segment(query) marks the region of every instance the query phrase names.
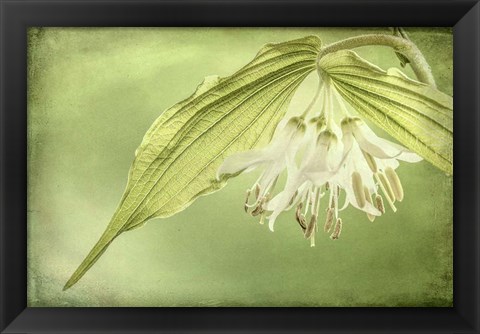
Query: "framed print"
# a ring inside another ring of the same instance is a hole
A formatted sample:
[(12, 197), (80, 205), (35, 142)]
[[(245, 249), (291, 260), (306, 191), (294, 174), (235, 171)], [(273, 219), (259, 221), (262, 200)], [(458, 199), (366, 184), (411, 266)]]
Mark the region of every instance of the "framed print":
[(176, 2), (2, 1), (2, 169), (1, 179), (2, 295), (1, 332), (183, 332), (212, 331), (265, 332), (269, 331), (316, 332), (478, 332), (478, 136), (479, 4), (475, 1), (361, 2)]

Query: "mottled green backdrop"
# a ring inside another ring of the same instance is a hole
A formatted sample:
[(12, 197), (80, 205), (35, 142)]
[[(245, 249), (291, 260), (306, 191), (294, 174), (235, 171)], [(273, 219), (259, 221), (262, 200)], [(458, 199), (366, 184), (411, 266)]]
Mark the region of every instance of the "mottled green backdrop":
[[(427, 162), (404, 164), (397, 170), (407, 195), (395, 214), (391, 210), (371, 224), (361, 211), (350, 208), (343, 213), (344, 227), (340, 240), (334, 242), (321, 232), (313, 249), (303, 237), (291, 213), (283, 214), (277, 221), (274, 234), (243, 211), (245, 189), (257, 179), (258, 171), (233, 178), (222, 191), (199, 199), (184, 211), (169, 218), (152, 220), (145, 227), (121, 235), (85, 276), (70, 290), (62, 292), (62, 287), (104, 230), (122, 195), (134, 153), (148, 127), (167, 108), (190, 95), (205, 76), (216, 74), (223, 76), (230, 75), (251, 60), (262, 45), (317, 34), (325, 44), (363, 33), (378, 32), (391, 33), (387, 28), (298, 29), (286, 28), (265, 29), (169, 28), (31, 28), (29, 32), (28, 105), (29, 162), (28, 207), (28, 306), (452, 306), (452, 180)], [(422, 51), (431, 65), (440, 90), (452, 95), (452, 31), (446, 28), (410, 29), (406, 31)], [(385, 69), (400, 63), (391, 49), (380, 47), (364, 48), (355, 51)], [(316, 81), (309, 77), (296, 96), (290, 108), (303, 108), (311, 97)]]

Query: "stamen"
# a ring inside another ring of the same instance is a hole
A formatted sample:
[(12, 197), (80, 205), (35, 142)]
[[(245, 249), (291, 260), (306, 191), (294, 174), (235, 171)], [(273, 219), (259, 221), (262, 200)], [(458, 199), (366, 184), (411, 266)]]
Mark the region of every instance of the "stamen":
[(311, 208), (311, 214), (313, 215), (317, 215), (318, 217), (318, 210), (320, 198), (320, 189), (318, 186), (316, 189), (315, 187), (314, 195)]
[(376, 206), (379, 211), (383, 214), (385, 213), (385, 209), (382, 196), (377, 194), (375, 198)]
[[(393, 202), (395, 198), (388, 182), (388, 181), (385, 176), (381, 173), (375, 173), (374, 176), (378, 183), (382, 191), (386, 198), (389, 205), (394, 212), (398, 211), (393, 203)], [(390, 194), (392, 194), (392, 197), (390, 197)]]
[(257, 200), (258, 200), (260, 193), (261, 190), (259, 184), (256, 184), (255, 189), (255, 195)]
[(316, 215), (312, 215), (309, 223), (305, 232), (304, 237), (307, 239), (311, 237), (314, 232), (317, 221), (317, 217)]
[(265, 216), (265, 212), (261, 212), (263, 213), (261, 214), (259, 224), (263, 225), (264, 224), (264, 220), (266, 215)]
[[(366, 200), (369, 204), (373, 205), (371, 196), (370, 192), (366, 186), (364, 186), (364, 191)], [(372, 222), (375, 220), (375, 216), (368, 213), (367, 214), (368, 219)]]
[(386, 177), (385, 174), (380, 172), (381, 173), (377, 173), (381, 182), (383, 186), (386, 191), (386, 195), (393, 201), (395, 200), (395, 196), (391, 187), (390, 183)]
[(364, 194), (363, 184), (360, 173), (356, 172), (352, 172), (352, 184), (355, 197), (358, 204), (360, 208), (364, 207), (366, 203), (365, 192)]
[(333, 240), (337, 240), (339, 237), (341, 233), (342, 227), (342, 219), (340, 218), (338, 218), (335, 225), (334, 231), (330, 237)]
[(297, 190), (292, 197), (288, 205), (291, 206), (295, 200), (298, 194), (298, 190)]
[(324, 226), (324, 232), (329, 233), (333, 224), (334, 209), (332, 208), (328, 208), (327, 211), (326, 216), (326, 220)]
[(248, 213), (248, 209), (249, 209), (248, 203), (251, 192), (251, 190), (247, 190), (246, 195), (246, 197), (244, 205), (244, 209), (246, 213)]
[(375, 160), (369, 153), (362, 150), (363, 155), (368, 165), (373, 173), (376, 173), (378, 170), (378, 168)]
[(385, 170), (385, 174), (387, 178), (390, 183), (392, 190), (396, 199), (401, 202), (403, 200), (404, 194), (403, 188), (399, 178), (394, 169), (388, 166)]
[(304, 214), (306, 215), (308, 212), (309, 207), (311, 202), (310, 198), (311, 196), (311, 189), (310, 187), (307, 191), (307, 193), (305, 201), (306, 205), (305, 206)]
[(303, 205), (303, 204), (304, 203), (300, 202), (297, 207), (296, 210), (296, 219), (303, 231), (305, 232), (306, 228), (307, 228), (306, 221), (304, 216), (301, 212)]
[(260, 201), (256, 208), (251, 212), (252, 217), (253, 216), (256, 216), (260, 214), (263, 214), (264, 212), (265, 211), (263, 206), (265, 202), (266, 198), (264, 196)]

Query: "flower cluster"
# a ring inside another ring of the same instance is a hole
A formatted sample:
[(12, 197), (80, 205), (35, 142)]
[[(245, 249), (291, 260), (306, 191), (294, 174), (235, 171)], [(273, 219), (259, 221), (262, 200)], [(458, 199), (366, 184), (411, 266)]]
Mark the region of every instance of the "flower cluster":
[[(318, 230), (319, 212), (321, 198), (327, 201), (323, 229), (330, 234), (331, 239), (339, 239), (343, 223), (339, 213), (350, 205), (364, 212), (370, 221), (385, 213), (386, 208), (385, 201), (395, 213), (395, 202), (403, 200), (404, 192), (399, 178), (395, 170), (399, 165), (398, 161), (417, 162), (422, 160), (418, 155), (399, 145), (379, 137), (358, 116), (352, 116), (334, 86), (324, 79), (312, 102), (301, 115), (287, 118), (280, 122), (270, 143), (264, 148), (235, 154), (227, 158), (219, 168), (217, 175), (247, 172), (257, 168), (263, 168), (263, 172), (251, 189), (248, 189), (244, 206), (246, 212), (254, 216), (260, 216), (260, 222), (268, 219), (270, 228), (273, 232), (275, 221), (281, 212), (295, 208), (295, 217), (306, 239), (310, 240), (311, 246), (315, 246), (315, 234)], [(275, 193), (279, 175), (286, 170), (287, 178), (283, 191)], [(321, 100), (321, 107), (315, 110), (317, 100)]]

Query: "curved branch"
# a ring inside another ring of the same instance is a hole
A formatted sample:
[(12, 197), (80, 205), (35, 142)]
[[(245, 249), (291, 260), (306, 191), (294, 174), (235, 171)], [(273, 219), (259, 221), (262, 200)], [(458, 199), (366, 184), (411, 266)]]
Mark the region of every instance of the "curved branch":
[(419, 81), (423, 82), (436, 88), (436, 84), (431, 71), (430, 67), (421, 52), (414, 43), (406, 39), (394, 36), (381, 34), (370, 34), (368, 35), (362, 35), (342, 40), (328, 45), (321, 49), (317, 58), (317, 63), (325, 54), (336, 52), (341, 50), (354, 48), (363, 46), (376, 45), (388, 46), (392, 48), (396, 51), (407, 57), (414, 72)]

